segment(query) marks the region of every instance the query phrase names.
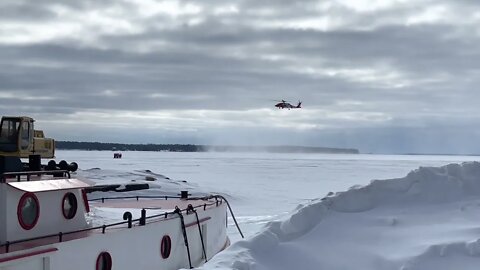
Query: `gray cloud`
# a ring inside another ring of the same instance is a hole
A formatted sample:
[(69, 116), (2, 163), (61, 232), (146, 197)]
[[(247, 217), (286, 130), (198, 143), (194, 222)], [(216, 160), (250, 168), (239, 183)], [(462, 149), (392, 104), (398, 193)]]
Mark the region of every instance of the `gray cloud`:
[[(107, 128), (123, 129), (152, 122), (159, 123), (142, 140), (156, 143), (177, 141), (247, 143), (247, 142), (357, 147), (367, 152), (407, 152), (437, 150), (455, 152), (455, 138), (462, 140), (478, 131), (472, 127), (478, 124), (477, 110), (480, 53), (477, 27), (479, 20), (475, 14), (480, 4), (475, 1), (387, 1), (362, 5), (346, 1), (126, 1), (98, 1), (88, 0), (63, 2), (42, 0), (38, 1), (1, 1), (0, 9), (0, 105), (4, 114), (31, 114), (61, 138), (66, 139), (70, 136), (87, 140), (108, 140), (102, 133)], [(292, 102), (303, 101), (304, 110), (287, 112), (273, 109), (274, 100), (286, 99)], [(130, 142), (141, 138), (130, 132), (122, 132), (125, 136), (116, 136), (113, 140)], [(97, 129), (99, 133), (83, 132), (70, 123), (76, 123), (87, 129)], [(129, 123), (127, 127), (107, 121), (109, 114), (116, 122)], [(447, 136), (452, 139), (448, 147), (441, 141)], [(464, 153), (467, 146), (459, 146), (458, 151)], [(422, 144), (423, 138), (430, 138), (429, 143)], [(376, 145), (367, 141), (382, 141)]]

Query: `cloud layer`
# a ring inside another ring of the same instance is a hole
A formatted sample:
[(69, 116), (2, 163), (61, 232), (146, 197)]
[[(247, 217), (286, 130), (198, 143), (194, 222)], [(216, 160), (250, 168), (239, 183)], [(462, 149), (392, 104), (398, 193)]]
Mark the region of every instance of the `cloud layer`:
[[(94, 140), (128, 142), (176, 143), (293, 144), (360, 148), (364, 152), (441, 152), (471, 153), (480, 149), (479, 144), (467, 139), (479, 134), (478, 108), (480, 63), (479, 41), (480, 3), (466, 0), (458, 1), (409, 0), (387, 1), (220, 1), (88, 0), (63, 2), (50, 0), (32, 1), (0, 1), (0, 104), (3, 115), (31, 115), (51, 134), (60, 139)], [(273, 109), (275, 100), (286, 99), (294, 103), (302, 99), (305, 109), (286, 111)]]

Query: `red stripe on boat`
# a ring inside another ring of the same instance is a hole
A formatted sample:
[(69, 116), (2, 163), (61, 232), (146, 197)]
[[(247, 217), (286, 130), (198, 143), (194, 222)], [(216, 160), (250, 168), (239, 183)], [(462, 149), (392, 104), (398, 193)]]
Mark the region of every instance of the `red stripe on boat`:
[(47, 253), (59, 251), (58, 250), (57, 248), (50, 248), (48, 249), (35, 251), (23, 254), (13, 256), (2, 258), (0, 258), (0, 263), (2, 263), (19, 259), (21, 259), (33, 256)]

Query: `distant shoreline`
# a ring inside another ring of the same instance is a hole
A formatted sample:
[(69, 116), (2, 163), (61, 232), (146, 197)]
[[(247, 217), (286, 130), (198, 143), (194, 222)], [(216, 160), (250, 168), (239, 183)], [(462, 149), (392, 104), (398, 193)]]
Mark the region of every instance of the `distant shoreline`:
[(303, 146), (221, 146), (205, 145), (183, 144), (130, 144), (112, 143), (90, 142), (62, 141), (56, 141), (56, 148), (60, 150), (99, 150), (122, 151), (135, 151), (180, 152), (256, 152), (279, 153), (318, 153), (341, 154), (359, 154), (359, 150), (348, 148), (313, 147)]

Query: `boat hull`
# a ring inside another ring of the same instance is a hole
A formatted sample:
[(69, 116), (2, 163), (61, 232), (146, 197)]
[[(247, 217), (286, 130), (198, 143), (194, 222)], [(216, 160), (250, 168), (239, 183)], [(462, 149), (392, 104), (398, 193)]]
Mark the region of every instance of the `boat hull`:
[[(195, 267), (204, 263), (226, 247), (229, 243), (226, 231), (227, 203), (221, 203), (203, 209), (203, 207), (196, 208), (198, 216), (193, 212), (182, 211), (183, 223), (182, 227), (182, 219), (178, 213), (170, 213), (166, 218), (163, 216), (147, 220), (144, 226), (135, 221), (130, 229), (126, 224), (107, 228), (92, 230), (84, 233), (88, 234), (78, 238), (19, 250), (11, 252), (0, 254), (0, 270), (20, 270), (27, 269), (31, 270), (96, 269), (99, 255), (107, 251), (111, 258), (112, 269), (121, 270), (140, 269), (144, 270), (153, 269), (175, 269)], [(162, 246), (162, 240), (166, 235), (170, 239), (169, 244)], [(167, 247), (169, 249), (168, 256), (164, 259)], [(188, 249), (187, 248), (184, 235), (187, 235)], [(203, 253), (205, 247), (206, 259)]]

